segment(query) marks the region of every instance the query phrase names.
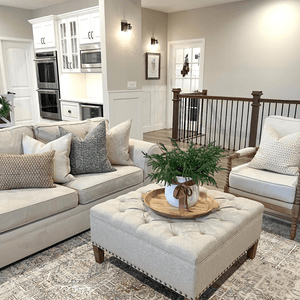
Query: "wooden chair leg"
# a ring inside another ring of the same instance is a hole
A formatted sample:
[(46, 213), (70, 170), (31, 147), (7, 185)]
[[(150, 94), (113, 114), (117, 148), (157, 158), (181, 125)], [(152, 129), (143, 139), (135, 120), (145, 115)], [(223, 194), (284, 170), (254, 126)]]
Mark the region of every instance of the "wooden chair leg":
[(291, 228), (290, 235), (290, 239), (293, 240), (294, 240), (295, 236), (296, 236), (296, 232), (297, 228), (298, 218), (292, 217)]
[(258, 245), (258, 240), (247, 252), (247, 256), (248, 258), (253, 259), (255, 258)]
[(104, 261), (104, 250), (101, 249), (94, 245), (93, 244), (93, 248), (95, 259), (95, 261), (100, 264), (101, 263)]

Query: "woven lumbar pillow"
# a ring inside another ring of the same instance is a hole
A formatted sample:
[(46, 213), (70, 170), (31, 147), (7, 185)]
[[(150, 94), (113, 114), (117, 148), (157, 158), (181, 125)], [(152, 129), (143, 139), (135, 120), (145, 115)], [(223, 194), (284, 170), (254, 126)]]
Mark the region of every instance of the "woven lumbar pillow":
[[(133, 161), (130, 159), (129, 152), (129, 139), (132, 120), (130, 119), (126, 121), (117, 125), (106, 132), (106, 142), (107, 148), (108, 158), (111, 164), (120, 165), (134, 165)], [(92, 131), (96, 126), (96, 125), (92, 120), (88, 120), (88, 132)]]
[(275, 130), (271, 126), (266, 124), (263, 128), (260, 146), (256, 154), (248, 166), (252, 168), (259, 169), (264, 169), (279, 173), (290, 175), (297, 175), (300, 164), (300, 132), (287, 135), (280, 138)]
[[(77, 174), (94, 173), (103, 173), (107, 172), (116, 171), (116, 169), (112, 167), (110, 162), (107, 157), (106, 140), (106, 126), (104, 121), (96, 126), (93, 130), (86, 135), (84, 139), (83, 139), (74, 133), (72, 133), (72, 141), (71, 146), (70, 157), (71, 173), (75, 175)], [(65, 135), (71, 132), (59, 126), (60, 134), (61, 136)]]
[(44, 153), (48, 151), (55, 150), (55, 154), (53, 160), (53, 174), (54, 182), (61, 183), (66, 183), (76, 179), (74, 176), (70, 174), (70, 161), (69, 157), (71, 145), (72, 134), (68, 134), (64, 136), (46, 144), (32, 138), (24, 134), (22, 144), (23, 142), (23, 148), (24, 154)]
[(47, 152), (40, 154), (25, 154), (21, 155), (7, 154), (0, 154), (0, 190), (5, 190), (21, 188), (50, 188), (54, 187), (54, 182), (52, 177), (53, 171), (53, 159), (55, 152), (55, 150)]

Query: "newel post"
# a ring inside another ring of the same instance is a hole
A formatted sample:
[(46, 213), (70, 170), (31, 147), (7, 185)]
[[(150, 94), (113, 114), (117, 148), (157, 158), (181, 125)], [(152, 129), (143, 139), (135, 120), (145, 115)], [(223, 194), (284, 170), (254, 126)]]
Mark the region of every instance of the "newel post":
[(259, 113), (260, 101), (262, 95), (263, 95), (262, 91), (253, 91), (251, 95), (253, 96), (252, 109), (251, 121), (250, 130), (249, 147), (254, 147), (256, 146), (256, 142), (257, 130)]
[(173, 90), (172, 88), (173, 96), (173, 100), (172, 98), (173, 104), (173, 114), (172, 133), (172, 138), (176, 140), (178, 140), (178, 134), (179, 108), (180, 100), (179, 95), (181, 91), (181, 89), (179, 88), (174, 88)]

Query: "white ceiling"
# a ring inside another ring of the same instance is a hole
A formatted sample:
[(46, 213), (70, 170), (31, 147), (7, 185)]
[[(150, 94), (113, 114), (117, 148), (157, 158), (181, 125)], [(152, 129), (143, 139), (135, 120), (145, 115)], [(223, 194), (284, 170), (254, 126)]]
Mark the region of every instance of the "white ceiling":
[[(143, 7), (164, 12), (169, 13), (177, 11), (188, 10), (196, 8), (211, 6), (228, 3), (242, 1), (247, 1), (245, 0), (141, 0), (142, 6)], [(26, 9), (33, 10), (64, 2), (68, 1), (70, 0), (0, 0), (0, 5), (8, 6)]]

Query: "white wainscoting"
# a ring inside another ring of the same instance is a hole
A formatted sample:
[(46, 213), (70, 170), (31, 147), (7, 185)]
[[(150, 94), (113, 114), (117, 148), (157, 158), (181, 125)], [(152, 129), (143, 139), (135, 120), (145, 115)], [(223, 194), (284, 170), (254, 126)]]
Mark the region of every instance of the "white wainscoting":
[(131, 128), (130, 137), (136, 139), (143, 140), (143, 94), (142, 90), (128, 90), (123, 91), (108, 91), (109, 109), (109, 114), (110, 128), (111, 128), (129, 119), (132, 119), (132, 124)]
[(143, 96), (143, 132), (148, 132), (163, 129), (167, 127), (166, 121), (167, 93), (167, 85), (157, 85), (153, 86), (142, 86)]

